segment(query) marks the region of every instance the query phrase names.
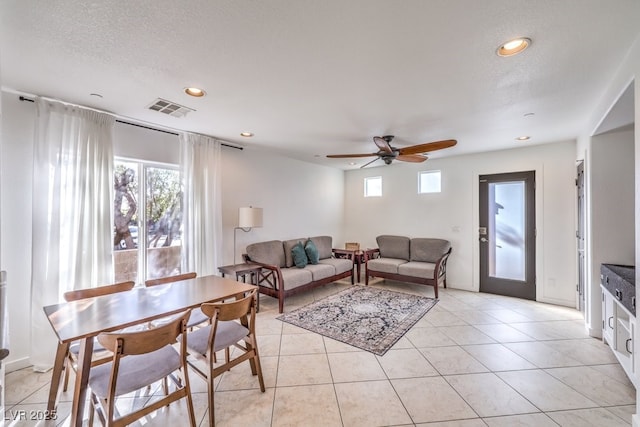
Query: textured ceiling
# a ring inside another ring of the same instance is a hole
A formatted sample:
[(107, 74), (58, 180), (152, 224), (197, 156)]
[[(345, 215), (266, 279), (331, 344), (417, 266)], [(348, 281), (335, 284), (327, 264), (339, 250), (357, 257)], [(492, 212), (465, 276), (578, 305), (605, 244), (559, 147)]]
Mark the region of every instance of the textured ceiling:
[[(0, 50), (2, 87), (7, 90), (47, 96), (100, 109), (145, 123), (202, 133), (246, 146), (256, 146), (307, 161), (343, 168), (359, 167), (369, 159), (356, 159), (359, 165), (350, 167), (344, 159), (325, 159), (326, 154), (375, 152), (372, 136), (394, 134), (396, 147), (444, 139), (458, 139), (458, 146), (431, 155), (437, 157), (573, 139), (582, 131), (600, 96), (639, 33), (640, 3), (636, 0), (402, 0), (268, 0), (188, 1), (160, 0), (135, 2), (3, 0), (0, 4)], [(146, 109), (158, 96), (197, 110), (180, 119)], [(498, 45), (520, 35), (533, 39), (531, 48), (519, 55), (503, 59), (494, 53)], [(193, 99), (182, 92), (186, 86), (204, 87), (208, 96)], [(531, 135), (529, 143), (513, 141), (520, 135)], [(239, 137), (244, 130), (256, 134), (250, 139)]]

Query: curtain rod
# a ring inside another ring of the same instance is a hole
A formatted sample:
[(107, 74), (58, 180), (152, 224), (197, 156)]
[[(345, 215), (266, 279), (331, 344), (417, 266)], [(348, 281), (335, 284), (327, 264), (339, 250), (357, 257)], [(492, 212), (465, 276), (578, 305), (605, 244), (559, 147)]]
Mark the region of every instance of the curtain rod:
[[(126, 121), (119, 119), (114, 120), (118, 123), (125, 124), (142, 128), (155, 131), (169, 134), (177, 136), (180, 135), (176, 132), (156, 128)], [(24, 96), (20, 95), (18, 100), (23, 101), (35, 103), (35, 99), (31, 99)], [(222, 147), (223, 146), (240, 150), (243, 150), (243, 147), (236, 146), (228, 144), (221, 142)]]

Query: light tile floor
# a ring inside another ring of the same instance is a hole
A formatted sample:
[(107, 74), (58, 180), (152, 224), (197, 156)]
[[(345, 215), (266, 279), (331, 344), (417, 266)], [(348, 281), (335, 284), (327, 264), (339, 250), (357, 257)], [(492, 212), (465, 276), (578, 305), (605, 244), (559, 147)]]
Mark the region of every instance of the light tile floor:
[[(257, 325), (266, 392), (260, 393), (257, 378), (250, 375), (249, 364), (245, 363), (222, 375), (217, 381), (215, 414), (217, 426), (456, 426), (461, 427), (492, 426), (629, 426), (635, 410), (635, 391), (608, 347), (599, 340), (586, 336), (582, 314), (573, 309), (511, 298), (441, 288), (439, 303), (384, 355), (380, 357), (279, 321), (276, 300), (262, 295)], [(6, 374), (6, 426), (67, 425), (71, 393), (62, 394), (57, 421), (48, 424), (16, 419), (23, 415), (39, 414), (45, 408), (50, 376), (25, 369)], [(135, 426), (185, 426), (185, 405), (181, 403), (158, 411)], [(338, 282), (287, 300), (285, 310), (289, 311), (347, 287), (347, 283)], [(198, 376), (190, 375), (198, 425), (207, 426), (206, 385)], [(434, 289), (388, 281), (377, 281), (372, 286), (430, 296)], [(119, 406), (136, 405), (148, 397), (131, 396), (120, 400)]]

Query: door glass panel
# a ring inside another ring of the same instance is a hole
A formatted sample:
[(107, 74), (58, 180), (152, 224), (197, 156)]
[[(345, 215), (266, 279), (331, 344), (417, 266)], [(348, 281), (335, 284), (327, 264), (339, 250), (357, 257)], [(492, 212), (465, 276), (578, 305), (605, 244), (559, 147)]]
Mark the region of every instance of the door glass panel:
[(181, 204), (182, 196), (179, 170), (151, 167), (146, 167), (146, 210), (145, 214), (147, 226), (145, 232), (147, 244), (147, 279), (181, 274), (181, 265), (182, 208)]
[(489, 276), (494, 277), (515, 280), (524, 281), (526, 276), (525, 261), (525, 181), (520, 181), (501, 183), (489, 183), (489, 190)]
[(138, 164), (130, 162), (116, 161), (114, 172), (114, 257), (115, 282), (131, 281), (136, 281), (138, 276), (138, 205), (137, 201), (139, 184), (138, 179)]

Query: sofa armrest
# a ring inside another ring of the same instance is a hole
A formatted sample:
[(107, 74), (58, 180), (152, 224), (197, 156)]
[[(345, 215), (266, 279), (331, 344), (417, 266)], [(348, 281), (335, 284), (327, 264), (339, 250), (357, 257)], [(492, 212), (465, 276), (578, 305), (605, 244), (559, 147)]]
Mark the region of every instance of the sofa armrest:
[(369, 260), (372, 259), (379, 258), (380, 256), (380, 250), (379, 248), (376, 248), (372, 249), (368, 249), (364, 251), (365, 263)]
[(265, 286), (275, 289), (273, 290), (284, 289), (282, 285), (283, 281), (281, 270), (279, 266), (264, 263), (253, 260), (247, 254), (243, 254), (242, 256), (245, 262), (250, 262), (261, 266), (263, 270), (268, 270), (268, 272), (263, 272), (258, 275), (258, 286)]
[(446, 265), (448, 258), (452, 252), (452, 248), (449, 248), (449, 249), (441, 258), (437, 260), (434, 270), (434, 280), (438, 280), (441, 277), (445, 277), (445, 282), (446, 280)]

